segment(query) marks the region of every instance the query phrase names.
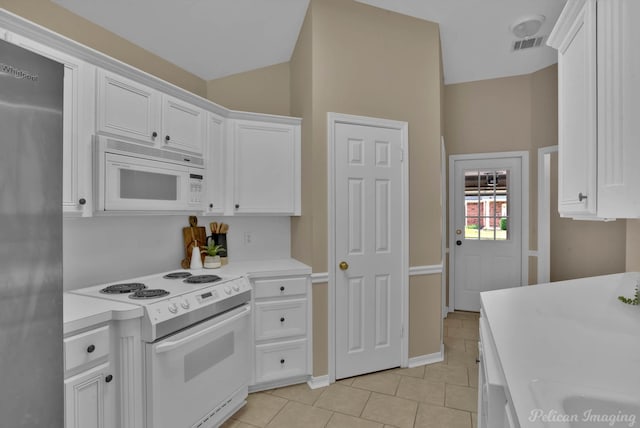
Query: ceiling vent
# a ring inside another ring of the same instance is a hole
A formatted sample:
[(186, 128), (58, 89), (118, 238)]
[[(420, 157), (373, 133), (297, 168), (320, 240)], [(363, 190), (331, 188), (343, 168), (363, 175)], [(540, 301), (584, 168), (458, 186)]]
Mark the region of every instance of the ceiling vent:
[(518, 51), (531, 48), (536, 48), (541, 46), (545, 37), (546, 36), (541, 36), (537, 37), (527, 38), (520, 40), (518, 40), (513, 43), (513, 51)]

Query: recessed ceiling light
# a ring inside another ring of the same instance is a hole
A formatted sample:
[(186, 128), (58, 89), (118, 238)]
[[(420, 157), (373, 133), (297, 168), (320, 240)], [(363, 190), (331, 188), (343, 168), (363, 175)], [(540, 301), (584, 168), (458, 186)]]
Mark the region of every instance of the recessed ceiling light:
[(521, 38), (530, 37), (536, 34), (540, 29), (546, 17), (542, 15), (533, 15), (535, 16), (530, 16), (520, 19), (510, 26), (510, 30), (516, 37)]

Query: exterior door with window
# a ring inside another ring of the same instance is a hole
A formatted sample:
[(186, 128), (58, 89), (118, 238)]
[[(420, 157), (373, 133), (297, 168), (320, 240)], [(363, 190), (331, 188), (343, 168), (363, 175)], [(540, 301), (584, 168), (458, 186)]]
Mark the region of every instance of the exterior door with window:
[(480, 292), (512, 287), (522, 285), (522, 168), (522, 158), (516, 157), (485, 159), (458, 159), (452, 156), (452, 189), (453, 219), (451, 225), (450, 246), (452, 255), (453, 273), (453, 294), (454, 308), (458, 310), (480, 311)]

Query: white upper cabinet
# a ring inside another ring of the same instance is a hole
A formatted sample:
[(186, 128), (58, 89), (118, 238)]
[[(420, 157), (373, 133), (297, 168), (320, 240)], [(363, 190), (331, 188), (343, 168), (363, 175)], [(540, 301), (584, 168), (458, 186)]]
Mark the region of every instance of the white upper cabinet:
[(640, 29), (637, 24), (640, 17), (640, 3), (636, 0), (610, 0), (597, 2), (598, 28), (598, 212), (599, 217), (640, 218), (640, 142), (640, 57), (638, 47), (640, 43)]
[[(63, 206), (65, 215), (91, 216), (94, 212), (93, 193), (102, 178), (93, 168), (95, 136), (108, 136), (151, 148), (169, 150), (191, 159), (196, 156), (205, 165), (203, 215), (301, 215), (301, 119), (297, 118), (247, 112), (232, 111), (29, 22), (0, 10), (0, 37), (64, 64), (63, 159)], [(151, 208), (140, 213), (159, 210)]]
[(99, 69), (97, 75), (98, 86), (97, 107), (97, 128), (98, 132), (120, 136), (152, 144), (159, 140), (160, 130), (160, 101), (161, 95), (158, 91), (146, 86), (105, 70)]
[(640, 133), (640, 123), (637, 119), (640, 109), (640, 61), (636, 47), (640, 40), (640, 32), (634, 23), (640, 16), (640, 4), (635, 0), (569, 0), (549, 38), (549, 45), (558, 49), (559, 57), (559, 211), (562, 216), (587, 219), (628, 218), (640, 218), (640, 192), (636, 191), (640, 183), (640, 146), (636, 141)]
[(206, 156), (207, 168), (205, 188), (206, 195), (205, 204), (205, 214), (220, 215), (225, 213), (225, 189), (226, 183), (225, 179), (227, 169), (225, 163), (226, 123), (224, 118), (213, 113), (208, 113), (208, 118), (207, 122), (208, 128), (205, 155)]
[(597, 136), (596, 59), (596, 1), (588, 1), (584, 4), (573, 25), (558, 48), (559, 62), (558, 68), (559, 78), (559, 150), (559, 209), (562, 215), (596, 216), (596, 149)]
[(97, 131), (101, 133), (123, 137), (155, 146), (202, 156), (203, 152), (206, 128), (206, 113), (203, 109), (124, 77), (101, 69), (98, 73), (98, 95), (97, 99), (98, 119)]
[(13, 33), (7, 33), (8, 41), (38, 54), (54, 60), (64, 65), (63, 127), (63, 213), (67, 216), (91, 216), (91, 155), (90, 148), (94, 119), (93, 99), (94, 87), (94, 67), (77, 58), (53, 49), (42, 44)]
[(168, 95), (163, 95), (162, 100), (162, 138), (166, 147), (197, 154), (202, 154), (203, 150), (206, 122), (206, 112), (200, 108), (192, 105)]
[(296, 124), (236, 119), (232, 121), (232, 141), (234, 170), (233, 179), (233, 211), (237, 214), (267, 214), (300, 215), (300, 124), (298, 119)]

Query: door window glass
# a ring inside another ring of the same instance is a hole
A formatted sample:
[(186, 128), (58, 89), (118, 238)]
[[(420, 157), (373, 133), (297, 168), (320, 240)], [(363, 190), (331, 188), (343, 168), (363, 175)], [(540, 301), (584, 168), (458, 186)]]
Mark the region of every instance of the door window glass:
[(509, 227), (508, 196), (509, 170), (465, 170), (464, 175), (465, 190), (464, 195), (465, 230), (464, 235), (465, 239), (503, 241), (509, 239)]

